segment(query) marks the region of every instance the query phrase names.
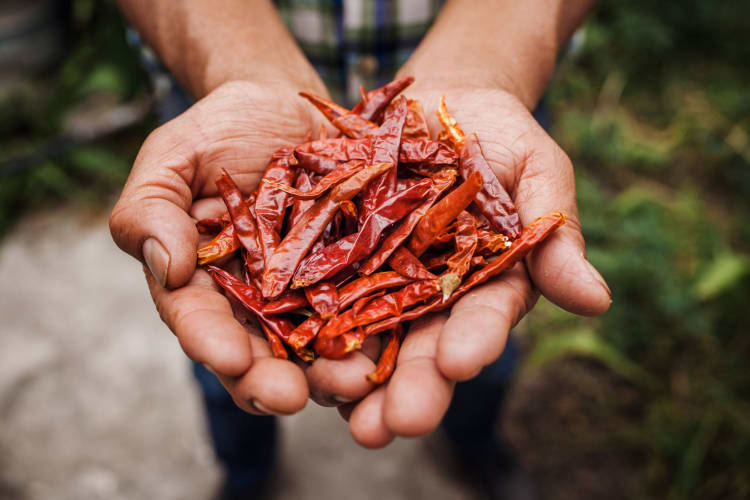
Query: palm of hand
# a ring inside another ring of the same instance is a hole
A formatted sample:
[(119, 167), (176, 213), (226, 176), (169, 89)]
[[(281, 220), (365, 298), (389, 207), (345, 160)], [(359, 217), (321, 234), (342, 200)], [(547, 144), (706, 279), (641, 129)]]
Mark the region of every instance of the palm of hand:
[[(572, 166), (568, 158), (536, 122), (526, 108), (512, 95), (498, 90), (467, 88), (447, 92), (447, 104), (464, 131), (477, 133), (486, 159), (516, 204), (523, 225), (551, 211), (561, 211), (568, 216), (568, 223), (528, 257), (527, 261), (457, 301), (450, 314), (432, 315), (413, 324), (400, 351), (396, 369), (390, 381), (365, 397), (362, 401), (343, 407), (340, 412), (349, 420), (351, 433), (357, 441), (368, 447), (384, 446), (397, 435), (414, 436), (426, 434), (436, 428), (450, 403), (454, 381), (468, 380), (501, 355), (509, 331), (534, 304), (540, 291), (561, 307), (580, 314), (601, 314), (610, 304), (609, 292), (601, 278), (584, 258), (584, 247), (577, 216)], [(433, 135), (440, 129), (435, 113), (440, 96), (446, 91), (414, 88), (405, 93), (423, 103)]]
[[(241, 83), (223, 85), (178, 117), (152, 133), (141, 148), (128, 181), (110, 219), (111, 232), (118, 245), (132, 255), (146, 262), (151, 270), (145, 269), (150, 291), (161, 317), (177, 337), (183, 349), (190, 358), (207, 366), (215, 373), (241, 408), (254, 413), (292, 413), (304, 407), (309, 392), (302, 370), (292, 363), (272, 358), (267, 344), (260, 336), (250, 335), (235, 319), (230, 304), (205, 272), (195, 267), (195, 254), (200, 240), (193, 219), (216, 216), (225, 210), (214, 183), (223, 169), (229, 172), (243, 191), (249, 193), (256, 187), (272, 153), (281, 146), (302, 142), (306, 134), (320, 122), (296, 94), (296, 90)], [(164, 252), (149, 260), (145, 250), (147, 240), (156, 240)]]

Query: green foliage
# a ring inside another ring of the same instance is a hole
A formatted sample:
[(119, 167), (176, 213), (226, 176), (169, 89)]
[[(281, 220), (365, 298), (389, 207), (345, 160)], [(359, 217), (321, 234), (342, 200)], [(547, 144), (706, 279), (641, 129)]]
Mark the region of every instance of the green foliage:
[[(590, 259), (602, 273), (614, 293), (611, 310), (598, 319), (576, 318), (543, 301), (528, 320), (536, 343), (529, 360), (538, 365), (566, 355), (594, 359), (640, 389), (643, 418), (638, 424), (640, 436), (620, 443), (624, 450), (635, 441), (646, 458), (640, 480), (654, 498), (747, 498), (750, 491), (750, 320), (744, 311), (750, 292), (750, 202), (750, 92), (746, 91), (750, 75), (750, 35), (745, 25), (750, 13), (750, 4), (743, 2), (707, 3), (696, 0), (657, 2), (615, 0), (602, 3), (585, 29), (585, 41), (564, 63), (548, 95), (555, 115), (554, 135), (576, 164), (579, 206)], [(653, 384), (642, 384), (643, 373), (655, 379)]]
[(69, 51), (58, 67), (28, 79), (18, 85), (8, 86), (0, 91), (0, 238), (4, 235), (23, 212), (36, 207), (54, 204), (64, 200), (99, 204), (121, 186), (128, 173), (137, 144), (149, 123), (129, 133), (138, 137), (134, 144), (121, 136), (101, 139), (95, 145), (87, 144), (87, 140), (72, 140), (64, 134), (63, 123), (72, 112), (93, 97), (105, 97), (111, 103), (126, 102), (145, 89), (145, 79), (136, 56), (126, 42), (123, 22), (114, 4), (110, 1), (74, 0), (71, 6), (70, 26), (71, 40)]

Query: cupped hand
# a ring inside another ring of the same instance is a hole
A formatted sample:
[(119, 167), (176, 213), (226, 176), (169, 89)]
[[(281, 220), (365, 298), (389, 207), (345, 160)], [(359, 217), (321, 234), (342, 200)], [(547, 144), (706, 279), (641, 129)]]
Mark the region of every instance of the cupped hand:
[(194, 219), (219, 215), (226, 210), (214, 184), (223, 169), (229, 172), (242, 191), (248, 195), (257, 185), (272, 153), (282, 146), (302, 142), (309, 130), (317, 130), (321, 119), (297, 94), (298, 89), (283, 85), (258, 85), (246, 82), (232, 82), (218, 88), (178, 117), (157, 129), (144, 142), (126, 184), (110, 218), (111, 233), (118, 246), (143, 263), (150, 291), (161, 317), (177, 337), (185, 353), (214, 372), (241, 408), (252, 413), (292, 414), (304, 407), (308, 397), (308, 386), (302, 370), (292, 362), (274, 358), (266, 341), (256, 332), (246, 329), (235, 317), (230, 303), (206, 272), (196, 267), (196, 251), (200, 242)]
[[(562, 211), (567, 217), (567, 223), (511, 270), (466, 295), (455, 304), (449, 313), (442, 313), (423, 318), (411, 326), (400, 351), (395, 371), (389, 382), (370, 393), (362, 392), (360, 401), (341, 407), (341, 414), (349, 420), (350, 430), (355, 440), (367, 447), (383, 447), (396, 436), (419, 436), (429, 433), (438, 426), (450, 403), (454, 382), (471, 379), (503, 353), (510, 329), (534, 306), (540, 292), (555, 304), (575, 314), (596, 315), (606, 312), (611, 301), (610, 292), (604, 280), (587, 260), (576, 205), (573, 169), (568, 157), (540, 126), (520, 101), (509, 93), (495, 89), (464, 87), (444, 89), (425, 82), (418, 82), (404, 94), (422, 101), (434, 136), (440, 129), (435, 113), (441, 95), (446, 94), (448, 108), (466, 133), (476, 132), (486, 159), (516, 204), (523, 226), (552, 211)], [(309, 382), (322, 391), (342, 383), (336, 370)], [(350, 370), (345, 376), (361, 378), (375, 365), (360, 358), (358, 370)]]

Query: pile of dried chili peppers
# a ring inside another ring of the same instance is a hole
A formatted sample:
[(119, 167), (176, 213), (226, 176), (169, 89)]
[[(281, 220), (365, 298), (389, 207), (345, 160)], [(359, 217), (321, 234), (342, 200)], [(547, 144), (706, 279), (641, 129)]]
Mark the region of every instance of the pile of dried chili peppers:
[[(257, 190), (245, 198), (226, 172), (216, 183), (228, 210), (222, 217), (197, 221), (199, 231), (219, 233), (198, 251), (198, 260), (226, 292), (254, 314), (276, 357), (287, 359), (290, 353), (309, 363), (317, 355), (336, 359), (360, 348), (367, 335), (387, 334), (376, 371), (367, 376), (374, 383), (383, 383), (392, 373), (404, 330), (402, 325), (429, 312), (446, 309), (474, 287), (512, 267), (566, 220), (562, 213), (551, 213), (522, 228), (513, 202), (485, 160), (476, 134), (466, 135), (450, 115), (442, 98), (437, 116), (444, 127), (437, 140), (431, 139), (421, 103), (398, 95), (414, 80), (406, 77), (362, 95), (362, 99), (351, 111), (317, 96), (302, 93), (342, 134), (332, 139), (323, 128), (318, 138), (274, 153)], [(244, 280), (210, 263), (240, 251), (244, 268)]]

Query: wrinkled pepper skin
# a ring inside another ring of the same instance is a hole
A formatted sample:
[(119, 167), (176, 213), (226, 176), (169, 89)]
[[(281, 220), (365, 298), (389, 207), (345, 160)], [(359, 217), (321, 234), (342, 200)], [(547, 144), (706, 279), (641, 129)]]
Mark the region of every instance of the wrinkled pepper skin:
[(303, 215), (299, 223), (291, 228), (267, 263), (262, 282), (262, 291), (265, 298), (270, 299), (278, 297), (285, 289), (303, 257), (310, 249), (337, 212), (340, 202), (350, 200), (360, 192), (364, 186), (374, 178), (395, 166), (394, 164), (377, 164), (360, 171), (334, 188), (326, 197), (319, 200)]
[(368, 256), (378, 244), (380, 236), (385, 229), (407, 215), (417, 206), (422, 203), (423, 196), (430, 190), (432, 184), (430, 180), (426, 179), (408, 189), (398, 193), (382, 203), (364, 222), (359, 232), (347, 236), (311, 255), (304, 259), (294, 277), (292, 287), (297, 288), (308, 286), (324, 279), (332, 277), (346, 267)]
[(517, 238), (521, 231), (520, 219), (515, 206), (509, 195), (502, 185), (484, 157), (476, 134), (470, 134), (467, 138), (461, 151), (460, 162), (461, 175), (465, 179), (477, 172), (482, 176), (482, 186), (476, 197), (476, 205), (495, 230), (501, 232), (512, 239)]

